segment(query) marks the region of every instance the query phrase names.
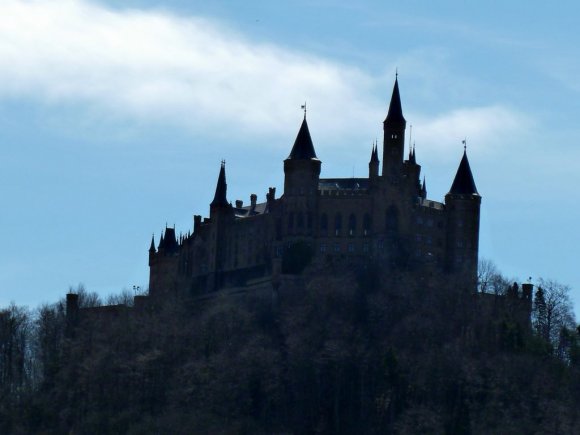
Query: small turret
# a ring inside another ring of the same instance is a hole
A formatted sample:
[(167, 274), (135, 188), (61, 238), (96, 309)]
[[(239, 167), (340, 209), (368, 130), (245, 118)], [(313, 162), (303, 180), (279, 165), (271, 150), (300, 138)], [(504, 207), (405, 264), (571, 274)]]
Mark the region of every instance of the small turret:
[(226, 161), (222, 160), (219, 174), (215, 192), (214, 198), (210, 205), (211, 208), (223, 207), (227, 207), (229, 204), (227, 200), (227, 188), (225, 170), (225, 162)]
[(409, 157), (408, 159), (409, 163), (414, 164), (416, 164), (416, 162), (415, 147), (413, 143), (413, 147), (410, 147), (409, 153)]
[(455, 177), (448, 195), (478, 195), (474, 180), (467, 156), (465, 148), (464, 153)]
[(475, 291), (476, 287), (479, 239), (479, 229), (481, 197), (477, 191), (465, 149), (450, 191), (445, 197), (445, 204), (447, 211), (447, 241), (446, 268), (450, 271), (463, 273), (465, 277), (465, 282), (468, 288)]
[(284, 195), (301, 195), (306, 194), (311, 195), (315, 195), (317, 191), (321, 166), (321, 161), (317, 158), (305, 116), (302, 123), (291, 151), (288, 157), (284, 162), (284, 171), (285, 175), (284, 188)]
[(378, 177), (379, 171), (379, 163), (377, 147), (376, 143), (375, 142), (372, 149), (371, 156), (369, 164), (369, 177), (370, 179), (374, 179)]
[(421, 188), (421, 197), (422, 199), (426, 199), (427, 195), (426, 181), (424, 176)]
[(154, 254), (156, 251), (154, 237), (154, 235), (152, 235), (151, 243), (150, 245), (149, 252), (150, 254)]
[(383, 156), (383, 163), (382, 176), (388, 176), (392, 179), (398, 177), (401, 171), (401, 166), (403, 162), (404, 144), (404, 140), (406, 125), (406, 121), (403, 115), (397, 76), (395, 82), (387, 116), (383, 124), (384, 133)]

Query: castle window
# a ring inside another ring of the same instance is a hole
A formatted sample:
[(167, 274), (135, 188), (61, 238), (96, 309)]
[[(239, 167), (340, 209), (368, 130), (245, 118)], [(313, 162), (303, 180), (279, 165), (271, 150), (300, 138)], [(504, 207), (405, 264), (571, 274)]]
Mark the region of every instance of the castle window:
[(339, 236), (342, 228), (342, 218), (341, 214), (337, 213), (335, 217), (335, 236)]
[(328, 228), (328, 218), (326, 214), (322, 214), (321, 218), (320, 219), (320, 232), (325, 235), (326, 235)]
[(379, 250), (383, 250), (384, 248), (384, 242), (382, 239), (378, 241), (378, 245), (377, 245)]
[(294, 213), (290, 212), (288, 216), (288, 230), (292, 230), (294, 226)]
[(458, 219), (457, 224), (458, 227), (463, 227), (464, 225), (464, 223), (462, 219)]
[(461, 247), (460, 248), (464, 246), (463, 242), (461, 241), (457, 241), (457, 247)]
[(353, 214), (352, 213), (349, 217), (348, 229), (349, 231), (349, 236), (354, 236), (356, 231), (356, 216)]
[(339, 252), (341, 251), (341, 247), (340, 243), (336, 243), (334, 246), (334, 250), (335, 252)]
[(327, 251), (327, 247), (326, 243), (321, 243), (320, 246), (320, 252), (325, 253)]
[(419, 225), (422, 225), (423, 223), (423, 218), (420, 216), (419, 215), (416, 219), (416, 223)]
[(313, 221), (313, 217), (312, 212), (308, 212), (307, 215), (307, 227), (308, 229), (312, 229)]
[(416, 234), (415, 238), (417, 242), (421, 242), (421, 236), (420, 234)]
[(363, 246), (363, 251), (364, 253), (368, 253), (369, 251), (369, 243), (364, 243)]
[(371, 217), (368, 213), (364, 215), (363, 222), (363, 232), (364, 236), (366, 236), (370, 235), (371, 229)]
[(428, 219), (427, 224), (428, 227), (433, 227), (433, 219), (429, 218), (431, 219)]
[(355, 251), (355, 248), (353, 243), (349, 243), (347, 247), (348, 251), (349, 252), (351, 253)]

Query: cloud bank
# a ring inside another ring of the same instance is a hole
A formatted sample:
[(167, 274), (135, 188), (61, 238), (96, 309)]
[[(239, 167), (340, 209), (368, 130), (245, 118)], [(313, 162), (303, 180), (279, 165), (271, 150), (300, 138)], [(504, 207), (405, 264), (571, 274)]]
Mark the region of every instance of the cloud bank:
[[(376, 134), (387, 104), (382, 94), (379, 99), (373, 93), (379, 80), (384, 93), (383, 77), (373, 77), (355, 67), (266, 43), (252, 41), (215, 21), (195, 16), (182, 17), (154, 10), (114, 10), (86, 0), (3, 0), (0, 5), (0, 98), (22, 98), (37, 99), (48, 105), (79, 104), (113, 115), (149, 122), (169, 123), (196, 130), (228, 125), (227, 134), (233, 129), (263, 134), (295, 132), (300, 115), (299, 107), (306, 99), (311, 110), (309, 117), (315, 121), (321, 135), (336, 139), (354, 129), (369, 129), (369, 143)], [(512, 119), (514, 125), (518, 123), (518, 117), (500, 105), (452, 112), (435, 119), (417, 117), (416, 125), (423, 124), (421, 136), (430, 141), (457, 127), (459, 135), (486, 135), (490, 124), (500, 118)]]

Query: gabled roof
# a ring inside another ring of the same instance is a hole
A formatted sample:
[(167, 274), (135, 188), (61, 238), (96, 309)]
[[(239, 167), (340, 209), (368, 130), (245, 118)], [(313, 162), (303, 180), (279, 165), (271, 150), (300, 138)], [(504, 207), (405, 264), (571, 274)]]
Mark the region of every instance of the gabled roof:
[(456, 175), (449, 192), (451, 194), (464, 194), (462, 195), (478, 194), (472, 173), (466, 153), (465, 149), (463, 156), (458, 168)]
[(218, 206), (225, 206), (229, 205), (226, 195), (227, 193), (227, 188), (225, 172), (225, 161), (222, 161), (219, 174), (215, 193), (214, 198), (210, 205), (211, 207)]
[(394, 125), (406, 124), (406, 121), (403, 115), (399, 89), (398, 82), (398, 78), (396, 78), (394, 86), (387, 116), (384, 123)]
[(317, 159), (313, 144), (306, 119), (305, 117), (301, 126), (292, 149), (288, 159), (300, 160)]

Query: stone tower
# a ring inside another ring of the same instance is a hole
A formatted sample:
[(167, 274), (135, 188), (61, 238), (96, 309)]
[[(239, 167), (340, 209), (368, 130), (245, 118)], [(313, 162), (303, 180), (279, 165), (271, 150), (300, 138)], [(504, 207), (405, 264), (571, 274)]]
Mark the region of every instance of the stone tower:
[(396, 78), (389, 107), (387, 116), (383, 123), (384, 136), (383, 153), (383, 160), (382, 175), (392, 182), (396, 183), (401, 175), (404, 151), (404, 139), (406, 127), (406, 121), (403, 115), (398, 83), (398, 78)]
[(465, 150), (450, 190), (445, 197), (445, 204), (447, 212), (447, 241), (446, 270), (459, 275), (466, 274), (470, 276), (464, 276), (466, 282), (475, 284), (477, 277), (478, 249), (481, 196), (478, 194), (467, 156)]

